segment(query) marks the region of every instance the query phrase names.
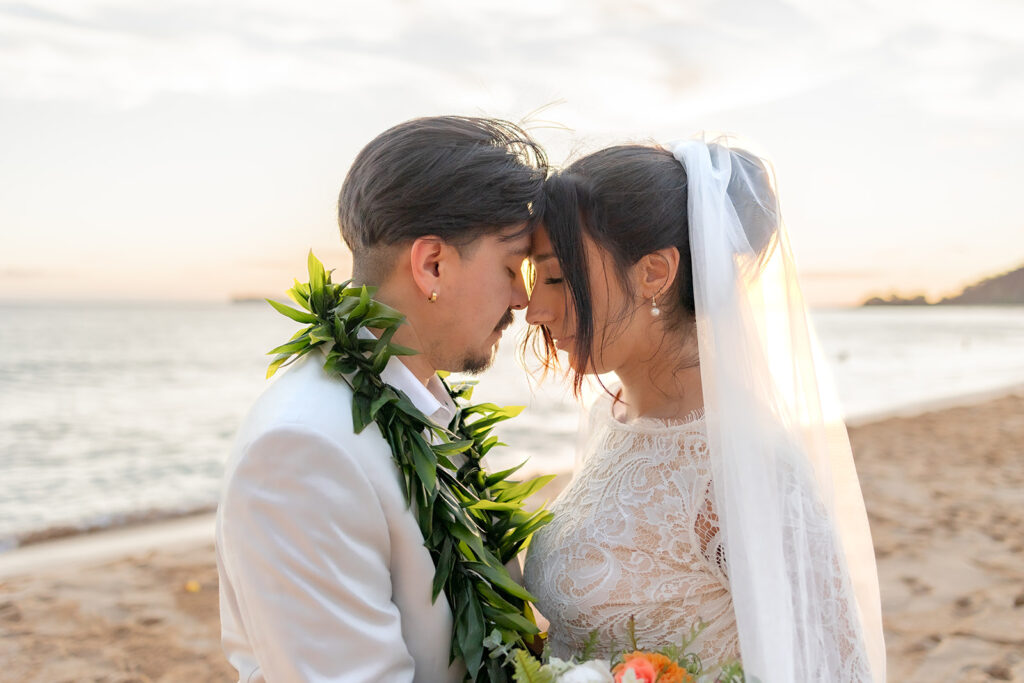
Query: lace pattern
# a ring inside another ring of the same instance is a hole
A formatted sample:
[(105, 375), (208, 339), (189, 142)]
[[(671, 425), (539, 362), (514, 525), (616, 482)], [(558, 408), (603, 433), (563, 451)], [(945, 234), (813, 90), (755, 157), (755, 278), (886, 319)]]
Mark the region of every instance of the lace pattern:
[[(564, 658), (580, 652), (592, 632), (598, 633), (597, 656), (628, 646), (627, 625), (633, 617), (638, 646), (651, 650), (678, 643), (699, 620), (709, 624), (692, 646), (708, 669), (741, 657), (729, 581), (724, 540), (715, 511), (709, 450), (703, 415), (691, 415), (684, 421), (642, 420), (626, 425), (612, 417), (612, 400), (604, 396), (592, 407), (582, 465), (569, 487), (550, 505), (555, 519), (534, 536), (527, 556), (524, 577), (527, 588), (537, 597), (537, 608), (550, 622), (548, 637), (552, 655)], [(826, 561), (815, 565), (814, 576), (789, 576), (789, 582), (810, 588), (795, 593), (795, 623), (819, 625), (814, 633), (795, 633), (794, 663), (804, 681), (869, 681), (871, 676), (841, 548), (825, 508), (813, 493), (808, 474), (788, 457), (782, 457), (778, 485), (790, 492), (782, 498), (793, 507), (782, 516), (792, 523), (781, 535), (786, 546), (810, 541)]]
[(813, 489), (810, 472), (785, 458), (780, 458), (779, 487), (787, 493), (783, 496), (789, 507), (783, 517), (791, 522), (783, 531), (783, 541), (788, 549), (804, 544), (818, 549), (822, 562), (810, 565), (806, 574), (796, 570), (797, 563), (790, 563), (788, 579), (791, 585), (807, 586), (806, 590), (794, 591), (793, 622), (796, 626), (794, 661), (795, 673), (801, 680), (851, 682), (871, 681), (872, 677), (844, 556), (826, 508), (818, 498), (810, 494)]
[(549, 641), (554, 656), (577, 655), (592, 632), (598, 632), (598, 655), (628, 645), (627, 625), (633, 617), (639, 647), (658, 648), (679, 643), (700, 620), (709, 624), (692, 646), (708, 664), (739, 658), (737, 634), (728, 585), (723, 542), (714, 509), (707, 442), (700, 414), (675, 422), (647, 419), (626, 425), (611, 416), (611, 398), (596, 401), (591, 414), (590, 443), (581, 469), (564, 493), (550, 506), (555, 519), (532, 539), (525, 567), (526, 586), (538, 599), (537, 607), (550, 622)]

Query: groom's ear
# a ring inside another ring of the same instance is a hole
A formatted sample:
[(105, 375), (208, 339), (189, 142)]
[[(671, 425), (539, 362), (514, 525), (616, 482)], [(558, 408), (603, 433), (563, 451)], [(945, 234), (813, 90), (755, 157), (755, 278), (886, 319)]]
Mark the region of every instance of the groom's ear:
[(673, 246), (661, 249), (643, 256), (637, 264), (639, 280), (638, 290), (643, 298), (648, 299), (661, 296), (670, 290), (678, 272), (680, 257), (679, 250)]
[(415, 284), (425, 299), (430, 299), (435, 291), (440, 297), (440, 276), (451, 247), (438, 236), (429, 235), (420, 237), (414, 240), (410, 248), (410, 262), (413, 280)]

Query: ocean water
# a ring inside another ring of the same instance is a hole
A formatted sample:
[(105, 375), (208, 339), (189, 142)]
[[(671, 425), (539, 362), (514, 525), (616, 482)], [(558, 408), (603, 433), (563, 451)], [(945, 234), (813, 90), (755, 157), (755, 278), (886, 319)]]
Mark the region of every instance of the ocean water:
[[(128, 304), (50, 305), (0, 305), (0, 549), (13, 547), (22, 539), (77, 529), (94, 528), (212, 508), (217, 500), (223, 464), (238, 424), (265, 384), (266, 350), (288, 338), (296, 325), (262, 304)], [(849, 418), (880, 414), (922, 402), (993, 390), (1024, 383), (1024, 308), (871, 308), (815, 311), (813, 315), (822, 344), (833, 368), (840, 397)], [(474, 399), (528, 407), (519, 418), (501, 426), (500, 435), (510, 448), (494, 450), (490, 465), (496, 469), (529, 458), (527, 472), (556, 471), (571, 467), (579, 410), (566, 388), (553, 379), (537, 386), (515, 361), (515, 343), (526, 329), (520, 320), (504, 338), (494, 367), (481, 377)]]

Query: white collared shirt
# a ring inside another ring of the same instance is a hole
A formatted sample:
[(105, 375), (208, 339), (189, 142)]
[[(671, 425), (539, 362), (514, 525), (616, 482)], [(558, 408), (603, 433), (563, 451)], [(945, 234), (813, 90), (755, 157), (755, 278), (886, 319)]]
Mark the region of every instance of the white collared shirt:
[(456, 412), (456, 407), (439, 376), (433, 373), (425, 386), (402, 361), (400, 357), (395, 356), (390, 359), (381, 374), (381, 379), (387, 384), (405, 393), (416, 408), (435, 424), (444, 427), (449, 425)]
[[(432, 374), (425, 386), (405, 364), (400, 356), (392, 356), (381, 373), (381, 381), (406, 394), (415, 407), (436, 425), (447, 427), (455, 415), (457, 409), (438, 374)], [(360, 328), (358, 335), (364, 339), (377, 339), (376, 335), (366, 328)], [(325, 355), (330, 350), (332, 343), (324, 346)]]

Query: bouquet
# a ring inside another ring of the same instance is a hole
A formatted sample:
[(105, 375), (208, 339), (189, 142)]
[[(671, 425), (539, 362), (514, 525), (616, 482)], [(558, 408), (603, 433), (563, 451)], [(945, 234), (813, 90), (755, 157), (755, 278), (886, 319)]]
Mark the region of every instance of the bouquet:
[(596, 632), (592, 633), (580, 657), (567, 660), (551, 657), (545, 652), (544, 663), (525, 650), (516, 649), (507, 654), (513, 669), (514, 683), (698, 683), (702, 682), (727, 683), (746, 683), (740, 662), (725, 663), (714, 677), (705, 671), (699, 656), (687, 650), (707, 624), (701, 623), (694, 627), (679, 646), (672, 646), (654, 651), (642, 650), (637, 646), (634, 621), (630, 619), (628, 633), (632, 645), (631, 650), (619, 653), (609, 659), (592, 658), (591, 654), (597, 645), (598, 637)]

